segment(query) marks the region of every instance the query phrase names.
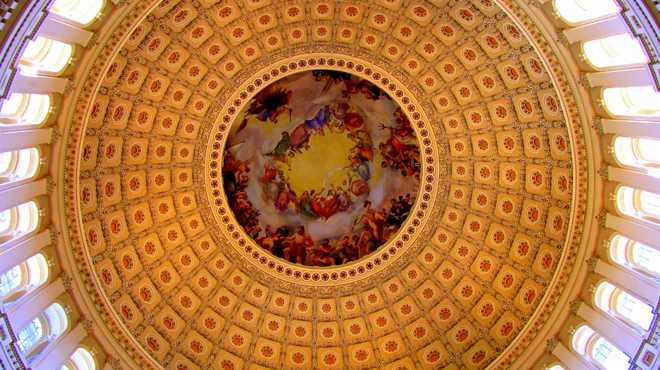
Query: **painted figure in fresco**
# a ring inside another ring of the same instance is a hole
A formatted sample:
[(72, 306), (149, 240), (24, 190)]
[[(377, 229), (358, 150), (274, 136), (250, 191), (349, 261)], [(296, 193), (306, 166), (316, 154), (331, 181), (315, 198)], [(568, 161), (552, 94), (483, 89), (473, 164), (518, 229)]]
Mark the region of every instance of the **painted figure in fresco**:
[(287, 210), (292, 199), (296, 197), (296, 195), (294, 191), (290, 189), (288, 181), (285, 179), (283, 179), (283, 183), (279, 190), (279, 192), (274, 204), (279, 211), (283, 212)]
[(420, 162), (420, 155), (414, 131), (409, 121), (401, 109), (399, 107), (394, 114), (396, 118), (397, 126), (393, 127), (387, 126), (381, 123), (378, 128), (381, 130), (389, 130), (390, 136), (385, 143), (379, 143), (379, 150), (382, 159), (380, 167), (389, 168), (394, 171), (400, 171), (402, 176), (413, 176), (418, 179), (421, 168)]
[(265, 165), (265, 167), (268, 166), (264, 175), (260, 180), (263, 184), (265, 180), (265, 186), (263, 187), (262, 194), (265, 201), (270, 201), (274, 202), (277, 198), (283, 185), (285, 179), (283, 171), (280, 166)]
[[(335, 191), (338, 202), (338, 212), (349, 212), (354, 209), (351, 198), (349, 193), (340, 186), (338, 186)], [(330, 186), (334, 189), (334, 185)]]
[(353, 174), (349, 172), (347, 181), (346, 185), (350, 192), (355, 196), (360, 196), (364, 194), (368, 194), (370, 191), (369, 183), (361, 179), (359, 175)]
[(370, 170), (367, 161), (362, 158), (358, 156), (353, 156), (349, 155), (348, 159), (349, 159), (350, 163), (348, 167), (354, 172), (358, 174), (363, 181), (368, 181), (371, 177)]
[(362, 233), (359, 240), (358, 245), (360, 252), (360, 258), (368, 253), (369, 245), (368, 243), (373, 239), (377, 242), (379, 241), (379, 232), (382, 228), (384, 219), (382, 215), (375, 210), (371, 208), (372, 202), (368, 200), (364, 202), (364, 211), (354, 220), (353, 228), (363, 221), (365, 228)]
[(309, 141), (311, 137), (317, 134), (321, 136), (325, 136), (324, 128), (330, 121), (331, 114), (328, 106), (321, 108), (313, 118), (305, 121), (297, 126), (291, 133), (289, 139), (291, 150), (301, 154), (303, 149), (309, 149)]
[(266, 184), (276, 177), (281, 170), (281, 167), (274, 165), (268, 164), (264, 164), (264, 173), (260, 179), (259, 181), (262, 183)]
[(362, 159), (369, 161), (373, 161), (374, 157), (373, 146), (371, 135), (367, 131), (361, 130), (355, 130), (346, 136), (357, 144), (355, 146), (352, 150)]
[(379, 100), (382, 95), (390, 100), (392, 99), (382, 90), (378, 87), (372, 83), (366, 80), (353, 76), (354, 78), (345, 81), (345, 85), (346, 89), (342, 90), (342, 96), (348, 100), (354, 94), (363, 94), (367, 100)]
[(277, 231), (272, 232), (271, 225), (266, 225), (265, 232), (264, 230), (265, 236), (255, 240), (260, 246), (267, 249), (273, 254), (273, 248), (280, 238), (280, 233)]
[(303, 192), (298, 201), (300, 211), (303, 215), (312, 220), (318, 219), (320, 217), (315, 212), (312, 205), (312, 199), (308, 190)]
[(243, 119), (236, 132), (237, 133), (244, 129), (247, 125), (249, 117), (254, 115), (261, 122), (270, 122), (277, 124), (279, 115), (285, 111), (288, 111), (290, 115), (292, 111), (289, 105), (290, 101), (293, 95), (292, 91), (284, 89), (278, 82), (269, 86), (257, 94), (247, 110)]
[(343, 72), (328, 70), (316, 70), (312, 72), (314, 77), (315, 77), (316, 81), (321, 81), (325, 80), (326, 84), (323, 90), (323, 93), (326, 93), (332, 86), (348, 80), (352, 77), (350, 74)]
[(247, 166), (254, 160), (247, 161), (243, 161), (233, 158), (229, 151), (225, 151), (224, 156), (224, 164), (222, 170), (223, 175), (228, 173), (232, 173), (235, 177), (235, 181), (238, 182), (242, 174), (250, 171), (250, 168)]
[(349, 257), (347, 249), (351, 246), (351, 235), (345, 235), (336, 245), (335, 247), (329, 255), (332, 259), (332, 264), (339, 265), (345, 263), (349, 260)]
[(346, 103), (342, 103), (337, 105), (333, 105), (332, 109), (332, 114), (336, 120), (329, 127), (334, 131), (340, 133), (346, 130), (348, 131), (352, 131), (363, 127), (365, 121), (363, 117), (358, 113), (354, 112), (354, 108), (350, 104)]
[[(312, 198), (310, 203), (315, 214), (319, 216), (323, 221), (327, 221), (331, 217), (339, 211), (339, 200), (333, 188), (327, 190), (327, 196), (321, 196), (326, 191), (322, 191), (318, 196)], [(315, 194), (313, 189), (310, 194), (311, 195)]]
[(273, 157), (274, 159), (287, 165), (290, 171), (291, 170), (290, 157), (293, 157), (295, 155), (291, 151), (291, 142), (290, 137), (288, 132), (284, 131), (280, 140), (272, 151), (263, 155), (266, 156)]
[(323, 266), (330, 265), (330, 261), (334, 262), (334, 258), (330, 255), (334, 248), (330, 243), (329, 239), (325, 238), (322, 243), (314, 253), (312, 257), (311, 264), (315, 266)]
[(309, 130), (311, 136), (318, 133), (319, 135), (324, 136), (324, 128), (330, 121), (331, 114), (330, 109), (328, 104), (318, 111), (314, 118), (309, 120), (305, 120), (304, 124)]
[(302, 264), (307, 255), (307, 251), (314, 247), (314, 243), (310, 235), (304, 231), (305, 229), (303, 225), (297, 227), (297, 233), (283, 239), (281, 244), (285, 247), (284, 254), (286, 260), (292, 262), (292, 257), (294, 257), (297, 264)]

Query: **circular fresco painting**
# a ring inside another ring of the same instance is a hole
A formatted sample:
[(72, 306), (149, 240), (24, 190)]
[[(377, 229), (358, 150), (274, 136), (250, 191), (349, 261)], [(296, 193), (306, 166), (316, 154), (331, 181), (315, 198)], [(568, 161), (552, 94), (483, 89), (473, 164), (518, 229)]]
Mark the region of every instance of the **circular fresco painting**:
[(408, 119), (399, 106), (383, 91), (368, 81), (343, 72), (316, 70), (292, 75), (263, 88), (246, 106), (231, 129), (224, 155), (223, 182), (229, 204), (238, 222), (255, 242), (270, 253), (294, 263), (315, 266), (339, 265), (359, 259), (373, 252), (395, 235), (406, 219), (414, 203), (419, 185), (420, 171), (420, 153), (415, 133)]

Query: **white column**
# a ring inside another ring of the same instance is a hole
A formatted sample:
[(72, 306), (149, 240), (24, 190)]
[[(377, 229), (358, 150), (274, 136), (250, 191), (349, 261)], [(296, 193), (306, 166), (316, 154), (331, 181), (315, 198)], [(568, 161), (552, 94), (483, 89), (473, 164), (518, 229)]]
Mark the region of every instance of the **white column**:
[(52, 130), (50, 127), (45, 129), (40, 129), (25, 131), (17, 131), (0, 133), (0, 152), (13, 151), (33, 147), (37, 145), (50, 143), (52, 135)]
[(645, 138), (660, 138), (660, 123), (625, 120), (602, 119), (602, 124), (604, 133), (609, 134), (614, 134), (628, 137)]
[(618, 70), (603, 72), (591, 72), (586, 74), (589, 82), (592, 87), (620, 87), (645, 86), (654, 85), (655, 83), (649, 69), (644, 67), (645, 68), (637, 68)]
[(660, 180), (657, 178), (649, 176), (642, 172), (633, 171), (612, 166), (608, 166), (608, 179), (611, 181), (615, 181), (636, 188), (634, 189), (644, 190), (656, 193), (660, 193)]
[(49, 231), (45, 230), (39, 234), (32, 237), (10, 248), (6, 251), (0, 253), (0, 274), (2, 274), (36, 254), (42, 249), (51, 243)]
[(598, 369), (581, 357), (577, 356), (565, 347), (560, 343), (559, 343), (552, 352), (553, 355), (557, 357), (568, 370), (578, 370), (591, 369), (598, 370)]
[(588, 41), (605, 38), (607, 37), (630, 32), (630, 30), (625, 21), (619, 13), (615, 16), (608, 19), (568, 29), (563, 31), (568, 40), (572, 43), (580, 41)]
[(581, 304), (577, 314), (588, 322), (592, 328), (632, 358), (636, 355), (638, 349), (643, 340), (643, 338), (622, 329), (606, 318), (600, 313), (596, 311), (584, 303)]
[(7, 313), (13, 328), (16, 330), (20, 330), (36, 317), (45, 311), (45, 309), (53, 303), (55, 299), (66, 291), (61, 279), (59, 278), (43, 289), (30, 299), (24, 302), (19, 301), (8, 309)]
[(9, 189), (0, 193), (0, 210), (3, 211), (22, 204), (38, 196), (46, 194), (46, 179), (42, 179), (35, 182)]
[(39, 36), (66, 43), (75, 43), (84, 46), (88, 43), (94, 32), (87, 31), (57, 20), (50, 16), (48, 16), (39, 29)]
[(657, 231), (632, 221), (615, 216), (611, 214), (607, 214), (605, 227), (618, 231), (622, 235), (646, 245), (657, 250), (660, 250), (660, 233)]
[(56, 93), (63, 94), (67, 84), (67, 79), (55, 77), (37, 76), (27, 76), (17, 73), (11, 87), (11, 93), (36, 94), (41, 94)]
[(40, 354), (35, 360), (35, 365), (31, 366), (31, 369), (36, 370), (47, 370), (58, 369), (75, 351), (83, 339), (88, 335), (81, 324), (77, 324), (74, 329), (67, 333), (63, 339), (57, 342), (55, 346)]
[(617, 268), (606, 263), (601, 260), (598, 260), (595, 272), (601, 275), (624, 290), (649, 304), (654, 307), (660, 297), (660, 292), (657, 287), (656, 287), (638, 279)]

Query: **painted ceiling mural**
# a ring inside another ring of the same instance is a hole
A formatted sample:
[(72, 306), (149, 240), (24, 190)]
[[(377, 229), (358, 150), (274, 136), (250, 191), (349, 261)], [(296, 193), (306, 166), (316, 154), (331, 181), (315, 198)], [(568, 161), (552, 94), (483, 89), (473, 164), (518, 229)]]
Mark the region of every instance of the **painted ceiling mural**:
[(586, 153), (574, 99), (551, 48), (518, 2), (483, 0), (274, 1), (270, 0), (146, 1), (131, 3), (107, 40), (99, 40), (98, 52), (81, 87), (67, 142), (70, 148), (64, 177), (67, 230), (81, 279), (107, 330), (139, 368), (185, 370), (210, 369), (364, 369), (509, 369), (542, 329), (566, 287), (581, 236), (586, 204)]
[(224, 155), (222, 173), (224, 190), (234, 215), (247, 234), (264, 249), (291, 262), (315, 266), (337, 265), (359, 259), (375, 251), (397, 232), (410, 212), (417, 194), (421, 166), (419, 149), (414, 131), (407, 116), (385, 92), (368, 81), (347, 73), (328, 70), (315, 70), (292, 75), (267, 86), (247, 104), (239, 124), (233, 126)]

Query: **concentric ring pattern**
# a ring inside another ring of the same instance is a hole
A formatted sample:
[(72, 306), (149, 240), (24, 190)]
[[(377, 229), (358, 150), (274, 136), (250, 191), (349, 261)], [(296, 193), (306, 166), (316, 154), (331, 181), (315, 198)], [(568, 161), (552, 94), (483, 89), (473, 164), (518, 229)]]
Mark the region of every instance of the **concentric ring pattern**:
[[(565, 79), (542, 35), (514, 2), (440, 0), (424, 2), (402, 0), (285, 2), (267, 0), (191, 1), (164, 0), (156, 3), (148, 1), (131, 8), (101, 49), (84, 83), (68, 142), (71, 149), (67, 164), (65, 200), (69, 232), (81, 275), (91, 299), (111, 333), (140, 367), (173, 369), (310, 368), (458, 369), (507, 368), (528, 346), (556, 304), (573, 264), (586, 202), (586, 156), (577, 111)], [(222, 165), (219, 158), (232, 125), (240, 124), (240, 111), (269, 83), (301, 71), (322, 69), (352, 73), (380, 87), (402, 107), (420, 145), (420, 189), (409, 217), (388, 243), (360, 261), (322, 268), (293, 264), (265, 253), (244, 231), (229, 210), (220, 180), (210, 175)]]

